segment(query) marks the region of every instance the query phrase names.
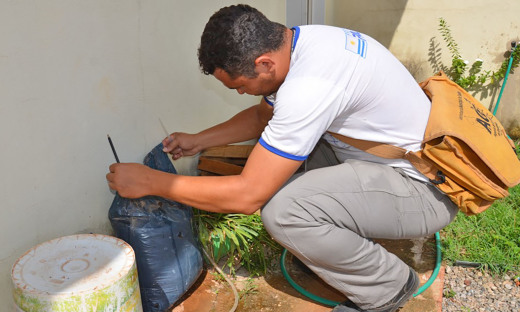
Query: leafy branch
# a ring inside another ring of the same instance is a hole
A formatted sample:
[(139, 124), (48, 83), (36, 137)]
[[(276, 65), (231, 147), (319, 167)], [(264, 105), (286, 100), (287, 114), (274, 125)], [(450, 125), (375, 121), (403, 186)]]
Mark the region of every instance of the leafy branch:
[(505, 77), (510, 59), (513, 58), (511, 68), (511, 72), (518, 66), (520, 58), (520, 49), (514, 49), (502, 63), (499, 69), (495, 71), (482, 71), (483, 60), (477, 58), (469, 67), (469, 62), (463, 59), (459, 49), (458, 45), (453, 37), (449, 26), (444, 18), (439, 18), (439, 30), (448, 49), (451, 55), (452, 60), (451, 67), (447, 68), (446, 66), (435, 66), (446, 69), (446, 74), (455, 82), (465, 89), (474, 89), (481, 88), (488, 82), (491, 84), (499, 83)]

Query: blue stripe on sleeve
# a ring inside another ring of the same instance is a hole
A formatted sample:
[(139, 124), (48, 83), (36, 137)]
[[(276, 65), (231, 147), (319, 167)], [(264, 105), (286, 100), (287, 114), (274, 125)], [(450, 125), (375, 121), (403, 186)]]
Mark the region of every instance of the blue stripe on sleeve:
[(269, 145), (261, 138), (260, 138), (258, 142), (260, 143), (260, 145), (277, 155), (293, 160), (302, 161), (306, 159), (307, 159), (308, 156), (299, 156), (290, 154), (279, 150)]

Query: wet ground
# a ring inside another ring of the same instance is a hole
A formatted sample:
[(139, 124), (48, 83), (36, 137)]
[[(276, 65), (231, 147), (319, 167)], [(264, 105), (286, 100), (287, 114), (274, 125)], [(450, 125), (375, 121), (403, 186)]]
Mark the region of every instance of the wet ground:
[[(264, 277), (251, 277), (238, 274), (233, 281), (239, 293), (239, 302), (236, 311), (261, 311), (284, 312), (300, 311), (309, 312), (324, 312), (333, 309), (330, 305), (319, 303), (303, 295), (294, 289), (284, 277), (278, 267)], [(235, 298), (232, 290), (228, 283), (212, 268), (208, 268), (180, 304), (173, 308), (170, 312), (228, 312), (233, 306)], [(378, 240), (376, 241), (398, 256), (417, 271), (423, 285), (429, 279), (435, 266), (435, 257), (436, 253), (434, 237), (421, 240)], [(286, 260), (286, 267), (289, 274), (296, 283), (312, 294), (334, 302), (340, 302), (345, 300), (342, 294), (327, 285), (311, 272), (300, 264), (289, 255)], [(441, 312), (443, 271), (442, 268), (439, 274), (431, 286), (422, 293), (408, 302), (399, 312)]]

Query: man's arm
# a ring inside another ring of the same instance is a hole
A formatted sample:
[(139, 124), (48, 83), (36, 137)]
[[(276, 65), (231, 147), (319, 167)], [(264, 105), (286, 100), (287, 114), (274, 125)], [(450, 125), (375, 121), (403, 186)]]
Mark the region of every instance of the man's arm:
[(106, 176), (110, 187), (118, 192), (122, 197), (141, 197), (147, 195), (156, 195), (176, 201), (204, 210), (225, 213), (235, 213), (252, 214), (260, 208), (276, 193), (301, 165), (301, 161), (292, 160), (277, 155), (257, 144), (251, 154), (241, 174), (232, 176), (187, 176), (175, 175), (151, 169), (143, 165), (135, 164), (114, 164), (110, 166), (110, 173)]
[(178, 132), (172, 134), (163, 140), (164, 151), (172, 154), (174, 159), (195, 154), (210, 147), (218, 146), (245, 141), (258, 138), (273, 115), (273, 108), (262, 98), (261, 102), (240, 112), (227, 121), (195, 134), (190, 134)]

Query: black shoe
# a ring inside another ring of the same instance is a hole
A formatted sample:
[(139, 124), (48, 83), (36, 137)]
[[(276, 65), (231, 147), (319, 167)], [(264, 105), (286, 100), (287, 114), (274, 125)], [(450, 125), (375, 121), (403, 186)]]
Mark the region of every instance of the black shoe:
[(368, 310), (364, 310), (358, 307), (350, 301), (345, 302), (338, 305), (331, 312), (393, 312), (404, 306), (407, 301), (412, 298), (413, 294), (415, 293), (419, 286), (419, 279), (417, 274), (411, 267), (408, 280), (399, 293), (390, 301), (384, 305), (378, 308)]

